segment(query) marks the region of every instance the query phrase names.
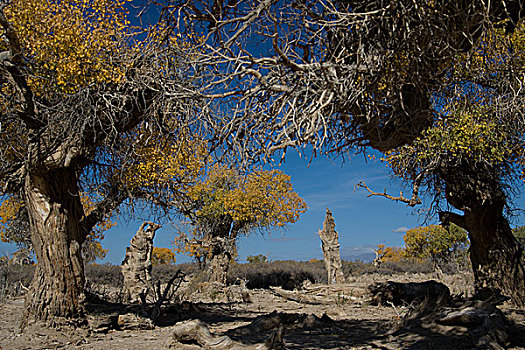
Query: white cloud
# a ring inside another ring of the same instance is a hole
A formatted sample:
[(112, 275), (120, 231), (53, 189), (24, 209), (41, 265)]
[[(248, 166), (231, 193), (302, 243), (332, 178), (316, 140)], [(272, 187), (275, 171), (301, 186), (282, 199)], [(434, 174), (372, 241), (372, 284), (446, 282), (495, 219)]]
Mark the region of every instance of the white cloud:
[(393, 230), (392, 231), (392, 232), (397, 233), (404, 233), (410, 229), (407, 227), (399, 227)]

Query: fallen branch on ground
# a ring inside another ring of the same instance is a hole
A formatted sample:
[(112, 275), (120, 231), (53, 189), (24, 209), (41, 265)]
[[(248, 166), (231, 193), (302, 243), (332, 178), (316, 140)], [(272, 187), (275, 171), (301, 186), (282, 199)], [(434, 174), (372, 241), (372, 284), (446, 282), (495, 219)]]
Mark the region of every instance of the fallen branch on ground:
[(198, 319), (196, 320), (191, 320), (178, 323), (174, 326), (174, 332), (173, 334), (174, 340), (180, 343), (191, 342), (196, 342), (201, 346), (207, 349), (220, 350), (280, 350), (286, 348), (282, 339), (282, 332), (283, 328), (281, 327), (273, 334), (270, 337), (265, 343), (249, 345), (234, 341), (227, 336), (217, 336), (213, 334), (205, 323)]

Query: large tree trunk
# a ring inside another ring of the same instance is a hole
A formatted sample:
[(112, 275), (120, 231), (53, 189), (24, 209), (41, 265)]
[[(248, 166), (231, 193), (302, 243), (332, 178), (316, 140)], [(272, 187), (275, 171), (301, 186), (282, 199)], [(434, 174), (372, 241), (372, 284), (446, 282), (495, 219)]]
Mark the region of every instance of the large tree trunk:
[(464, 162), (461, 167), (451, 167), (443, 176), (446, 181), (446, 197), (448, 202), (456, 208), (463, 211), (464, 215), (447, 212), (440, 214), (443, 222), (452, 222), (468, 231), (470, 242), (470, 257), (474, 274), (476, 292), (481, 296), (499, 292), (511, 297), (516, 304), (521, 306), (525, 305), (525, 272), (522, 257), (522, 249), (512, 232), (508, 221), (504, 214), (507, 198), (501, 184), (499, 173), (490, 167), (476, 167)]
[(525, 274), (522, 257), (522, 249), (513, 234), (507, 219), (503, 216), (502, 209), (491, 206), (471, 209), (465, 212), (465, 224), (468, 228), (470, 243), (470, 254), (475, 280), (475, 289), (478, 294), (494, 291), (500, 291), (513, 299), (515, 303), (521, 306), (525, 305)]
[(27, 175), (25, 185), (25, 197), (30, 223), (32, 243), (38, 262), (32, 283), (26, 298), (26, 321), (43, 321), (51, 325), (82, 318), (84, 313), (83, 307), (84, 293), (84, 270), (81, 252), (81, 245), (86, 236), (80, 227), (83, 211), (77, 184), (77, 176), (74, 170), (69, 168), (61, 168), (54, 171)]

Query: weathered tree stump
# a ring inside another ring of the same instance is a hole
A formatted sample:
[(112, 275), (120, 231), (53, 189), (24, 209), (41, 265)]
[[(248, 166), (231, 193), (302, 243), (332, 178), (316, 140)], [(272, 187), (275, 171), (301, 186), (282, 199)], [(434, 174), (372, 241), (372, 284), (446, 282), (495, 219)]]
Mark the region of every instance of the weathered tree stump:
[(344, 283), (345, 281), (342, 269), (338, 239), (338, 234), (335, 228), (335, 222), (331, 213), (327, 207), (326, 212), (326, 216), (323, 224), (323, 228), (319, 232), (322, 243), (322, 247), (324, 259), (328, 276), (328, 284), (337, 283)]
[(130, 246), (126, 248), (126, 255), (122, 265), (122, 271), (124, 278), (122, 294), (123, 294), (123, 302), (134, 303), (141, 301), (140, 295), (148, 292), (152, 288), (151, 283), (151, 272), (152, 266), (151, 259), (153, 248), (153, 240), (155, 232), (162, 226), (151, 222), (144, 222), (140, 227), (135, 236), (131, 239)]

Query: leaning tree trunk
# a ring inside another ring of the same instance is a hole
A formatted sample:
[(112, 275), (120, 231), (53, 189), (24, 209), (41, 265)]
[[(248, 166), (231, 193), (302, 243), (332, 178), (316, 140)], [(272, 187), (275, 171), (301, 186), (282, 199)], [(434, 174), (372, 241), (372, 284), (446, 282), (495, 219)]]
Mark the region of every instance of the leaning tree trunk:
[(81, 252), (81, 244), (85, 240), (85, 236), (80, 227), (83, 211), (77, 184), (77, 175), (73, 169), (62, 168), (57, 170), (34, 174), (27, 174), (25, 184), (25, 200), (29, 217), (32, 243), (38, 261), (32, 283), (26, 298), (26, 310), (25, 321), (43, 321), (51, 325), (67, 321), (82, 319), (84, 312), (83, 308), (84, 292), (84, 270)]
[(512, 298), (515, 303), (521, 306), (525, 305), (525, 272), (522, 257), (523, 252), (521, 247), (512, 233), (508, 220), (503, 215), (502, 208), (491, 206), (477, 207), (465, 212), (465, 224), (468, 228), (470, 243), (470, 254), (475, 280), (475, 290), (479, 294), (501, 291), (506, 295)]

